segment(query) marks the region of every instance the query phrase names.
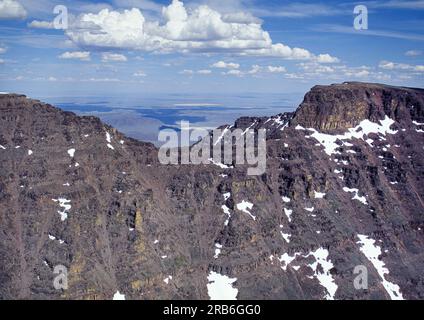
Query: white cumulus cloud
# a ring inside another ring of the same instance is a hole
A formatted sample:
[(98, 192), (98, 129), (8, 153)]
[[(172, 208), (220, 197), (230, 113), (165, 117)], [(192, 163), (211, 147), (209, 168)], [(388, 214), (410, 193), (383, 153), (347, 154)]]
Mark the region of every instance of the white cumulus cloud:
[(238, 69), (240, 68), (240, 64), (235, 63), (231, 62), (228, 63), (223, 61), (219, 61), (210, 66), (214, 68), (225, 69)]
[(273, 44), (266, 47), (258, 49), (253, 49), (245, 50), (241, 55), (261, 56), (274, 57), (286, 59), (291, 60), (311, 60), (315, 58), (313, 54), (307, 50), (302, 48), (292, 48), (281, 43)]
[(265, 66), (253, 65), (251, 69), (248, 72), (247, 70), (247, 74), (254, 75), (256, 75), (262, 73), (271, 73), (275, 74), (282, 73), (286, 73), (287, 71), (285, 67), (281, 66)]
[(229, 23), (250, 24), (248, 23), (260, 24), (264, 21), (252, 15), (252, 14), (248, 12), (244, 12), (238, 11), (240, 12), (228, 13), (224, 14), (223, 17), (223, 21)]
[(185, 75), (193, 75), (194, 73), (194, 71), (189, 69), (186, 69), (178, 73)]
[(379, 64), (379, 68), (386, 70), (397, 70), (423, 72), (424, 70), (424, 65), (413, 65), (402, 63), (397, 63), (389, 61), (381, 61)]
[(322, 65), (320, 64), (315, 61), (316, 62), (310, 62), (297, 64), (304, 72), (311, 74), (326, 74), (333, 73), (336, 71), (335, 68), (331, 67), (327, 65)]
[(359, 71), (347, 71), (345, 72), (345, 76), (359, 78), (366, 78), (370, 76), (370, 72), (367, 70), (361, 70)]
[(198, 70), (197, 73), (203, 75), (207, 75), (212, 73), (212, 71), (207, 69), (201, 69), (203, 70)]
[(396, 63), (389, 61), (381, 61), (379, 64), (379, 68), (387, 70), (407, 70), (411, 68), (411, 66), (407, 64), (401, 63)]
[(122, 54), (110, 53), (102, 53), (102, 61), (105, 62), (125, 62), (128, 60), (126, 56)]
[(180, 72), (178, 73), (185, 75), (192, 75), (196, 74), (203, 75), (207, 75), (212, 74), (212, 71), (207, 69), (198, 70), (196, 71), (188, 69), (187, 69)]
[(241, 77), (245, 75), (244, 74), (243, 72), (239, 70), (233, 69), (234, 70), (229, 70), (229, 71), (222, 74), (227, 75), (228, 75)]
[(268, 56), (290, 59), (310, 60), (314, 59), (325, 60), (325, 62), (336, 61), (336, 59), (328, 54), (316, 55), (303, 48), (292, 48), (281, 43), (273, 43), (269, 33), (263, 29), (261, 20), (257, 19), (250, 14), (240, 12), (223, 14), (207, 5), (201, 5), (187, 9), (181, 0), (173, 0), (169, 6), (162, 8), (162, 19), (154, 20), (148, 20), (138, 8), (133, 8), (129, 10), (119, 11), (104, 9), (97, 13), (85, 13), (78, 16), (70, 23), (70, 27), (66, 32), (67, 36), (77, 45), (84, 47), (96, 47), (100, 49), (123, 49), (138, 50), (158, 53), (187, 52), (227, 52), (241, 55)]
[(28, 24), (28, 27), (32, 28), (43, 29), (54, 29), (54, 25), (53, 22), (48, 21), (44, 21), (34, 20)]
[(286, 72), (286, 68), (281, 66), (268, 66), (267, 69), (270, 73), (284, 73)]
[(140, 70), (136, 72), (132, 75), (135, 77), (145, 77), (147, 76), (145, 72), (142, 70)]
[(329, 63), (338, 63), (339, 61), (339, 59), (328, 54), (321, 54), (316, 57), (316, 61), (319, 63), (324, 63), (322, 64)]
[(261, 66), (257, 65), (253, 65), (250, 71), (246, 72), (249, 74), (253, 75), (257, 74), (261, 72), (263, 68)]
[(90, 52), (84, 51), (85, 52), (78, 51), (74, 51), (76, 52), (66, 52), (60, 55), (59, 58), (62, 59), (74, 59), (84, 61), (89, 61), (90, 59)]
[(410, 50), (406, 52), (405, 51), (405, 55), (410, 57), (414, 57), (422, 55), (422, 51), (418, 50)]
[(0, 0), (0, 19), (22, 19), (26, 17), (27, 16), (27, 12), (23, 6), (17, 1), (13, 0)]

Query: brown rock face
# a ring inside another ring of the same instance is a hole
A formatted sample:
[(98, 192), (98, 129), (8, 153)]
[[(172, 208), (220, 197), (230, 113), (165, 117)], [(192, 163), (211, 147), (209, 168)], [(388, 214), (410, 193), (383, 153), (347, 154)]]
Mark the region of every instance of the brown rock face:
[[(216, 293), (209, 277), (215, 273), (225, 282), (225, 276), (237, 280), (226, 287), (236, 289), (236, 299), (424, 299), (424, 291), (424, 116), (424, 90), (355, 83), (313, 88), (296, 114), (282, 114), (269, 118), (241, 118), (233, 128), (267, 129), (267, 171), (262, 176), (248, 176), (244, 165), (223, 169), (215, 165), (160, 165), (154, 145), (130, 139), (93, 117), (79, 117), (40, 102), (16, 95), (0, 95), (0, 299), (112, 299), (117, 290), (128, 299), (208, 299)], [(316, 140), (310, 130), (300, 130), (297, 126), (312, 127), (321, 132), (343, 132), (367, 119), (377, 123), (387, 115), (393, 120), (389, 131), (371, 133), (363, 137), (332, 141), (330, 135)], [(59, 264), (67, 268), (68, 288), (58, 290), (54, 288), (55, 269)], [(368, 289), (354, 288), (357, 266), (366, 266), (368, 273)], [(335, 150), (328, 152), (328, 140)]]
[(296, 114), (294, 123), (299, 124), (307, 128), (314, 128), (324, 132), (330, 132), (336, 130), (343, 131), (349, 128), (356, 127), (361, 120), (368, 119), (375, 121), (381, 120), (386, 115), (397, 121), (409, 121), (411, 118), (424, 120), (423, 107), (424, 103), (423, 96), (423, 89), (402, 88), (376, 84), (350, 83), (344, 83), (328, 86), (316, 86), (306, 95)]

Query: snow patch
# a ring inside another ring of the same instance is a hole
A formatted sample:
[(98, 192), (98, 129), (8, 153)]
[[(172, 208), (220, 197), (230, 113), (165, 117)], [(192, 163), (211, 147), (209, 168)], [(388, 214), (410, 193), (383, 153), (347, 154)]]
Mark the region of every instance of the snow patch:
[[(297, 126), (295, 130), (305, 130), (312, 131), (311, 137), (315, 138), (324, 148), (326, 153), (330, 156), (334, 154), (339, 154), (341, 153), (335, 150), (341, 146), (335, 142), (339, 140), (349, 140), (355, 138), (364, 140), (364, 136), (367, 136), (372, 133), (383, 135), (390, 134), (395, 134), (398, 132), (390, 129), (390, 128), (395, 122), (386, 115), (384, 120), (380, 120), (380, 124), (369, 121), (368, 119), (362, 121), (359, 125), (354, 128), (349, 128), (348, 131), (343, 134), (337, 135), (324, 134), (319, 132), (313, 128), (305, 129), (301, 126)], [(367, 140), (366, 142), (372, 146), (372, 144)]]
[[(307, 255), (303, 255), (300, 253), (295, 253), (292, 256), (286, 253), (282, 255), (278, 260), (279, 260), (281, 264), (281, 268), (286, 272), (288, 266), (299, 256), (306, 258), (313, 256), (316, 261), (308, 266), (314, 271), (314, 276), (325, 289), (326, 289), (327, 293), (325, 296), (325, 299), (334, 300), (335, 294), (338, 288), (338, 287), (333, 278), (330, 271), (334, 266), (330, 259), (328, 257), (329, 253), (327, 249), (319, 248), (315, 251), (311, 252)], [(295, 266), (293, 267), (296, 271), (300, 269), (300, 266)], [(273, 260), (273, 255), (271, 260)]]
[(284, 240), (288, 243), (290, 243), (290, 240), (291, 234), (283, 233), (281, 230), (281, 234)]
[(292, 221), (291, 216), (293, 212), (293, 210), (291, 210), (284, 208), (284, 212), (287, 217), (289, 222), (290, 222)]
[(107, 131), (106, 134), (107, 147), (112, 150), (115, 150), (111, 143), (112, 143), (111, 138), (111, 136)]
[(230, 218), (231, 218), (231, 213), (229, 208), (225, 205), (224, 205), (221, 207), (223, 211), (228, 217), (224, 224), (226, 226), (228, 226)]
[(385, 267), (385, 263), (381, 260), (379, 258), (382, 253), (381, 249), (377, 244), (376, 246), (376, 241), (365, 235), (359, 235), (358, 233), (358, 238), (361, 240), (357, 243), (361, 245), (360, 250), (374, 266), (382, 280), (382, 284), (386, 291), (389, 295), (392, 300), (404, 300), (403, 296), (398, 285), (386, 280), (385, 275), (389, 274), (389, 270)]
[[(323, 287), (326, 289), (327, 293), (324, 298), (328, 300), (333, 300), (338, 287), (334, 280), (332, 275), (331, 275), (330, 271), (334, 266), (330, 259), (327, 258), (329, 254), (328, 250), (322, 248), (318, 248), (316, 251), (312, 252), (304, 257), (306, 258), (312, 255), (316, 261), (308, 266), (311, 267), (315, 274), (315, 276)], [(320, 268), (317, 267), (320, 265)]]
[(326, 195), (326, 193), (322, 193), (314, 191), (314, 195), (316, 199), (323, 199)]
[(248, 214), (250, 215), (252, 219), (256, 221), (256, 216), (252, 215), (252, 213), (248, 210), (251, 210), (253, 208), (253, 204), (244, 200), (241, 203), (237, 204), (237, 208), (238, 210)]
[(243, 136), (252, 128), (257, 124), (257, 120), (255, 120), (248, 128), (244, 130), (244, 131), (241, 135)]
[(279, 116), (276, 118), (271, 118), (272, 121), (273, 119), (273, 124), (279, 126), (285, 125), (286, 123), (286, 122), (282, 120), (282, 117), (284, 116)]
[(61, 221), (65, 221), (67, 219), (70, 208), (71, 210), (71, 205), (69, 204), (71, 201), (64, 198), (60, 198), (58, 199), (52, 199), (52, 201), (57, 202), (59, 202), (59, 206), (64, 209), (62, 211), (58, 211), (61, 217)]
[(214, 144), (214, 146), (219, 145), (217, 144), (221, 143), (222, 140), (226, 134), (229, 130), (229, 127), (226, 127), (222, 132), (220, 136), (218, 138)]
[[(231, 214), (230, 210), (226, 205), (222, 205), (222, 207), (221, 207), (223, 211), (228, 217), (224, 224), (226, 226), (228, 226), (230, 218), (231, 218)], [(223, 194), (224, 200), (226, 201), (231, 197), (231, 193), (229, 192)]]
[(76, 150), (72, 148), (71, 150), (70, 148), (67, 152), (71, 158), (73, 158), (75, 154), (75, 152)]
[(350, 189), (351, 188), (344, 187), (343, 190), (344, 191), (348, 193), (355, 193), (354, 198), (353, 196), (352, 200), (357, 200), (364, 204), (364, 205), (368, 205), (367, 201), (365, 196), (360, 197), (359, 194), (359, 190), (354, 188)]
[(219, 162), (215, 162), (211, 157), (210, 159), (208, 159), (210, 163), (217, 166), (222, 169), (232, 169), (233, 167), (234, 166), (229, 166)]
[(370, 139), (365, 140), (366, 143), (372, 147), (374, 147), (373, 144), (374, 140)]
[(118, 290), (114, 295), (113, 298), (113, 300), (125, 300), (125, 295), (120, 293)]
[(278, 259), (282, 265), (281, 264), (281, 268), (285, 271), (286, 271), (289, 264), (296, 259), (296, 257), (300, 255), (300, 253), (296, 253), (292, 256), (286, 253), (285, 253), (278, 258)]
[(219, 256), (221, 252), (221, 250), (223, 246), (221, 244), (217, 243), (215, 243), (215, 253), (214, 257), (216, 260)]
[(233, 287), (233, 283), (237, 281), (237, 278), (230, 278), (227, 276), (219, 274), (215, 272), (211, 271), (209, 275), (208, 274), (208, 279), (209, 283), (207, 285), (208, 294), (211, 300), (237, 300), (238, 289)]
[(283, 202), (288, 203), (290, 203), (291, 199), (287, 197), (283, 196), (282, 198)]

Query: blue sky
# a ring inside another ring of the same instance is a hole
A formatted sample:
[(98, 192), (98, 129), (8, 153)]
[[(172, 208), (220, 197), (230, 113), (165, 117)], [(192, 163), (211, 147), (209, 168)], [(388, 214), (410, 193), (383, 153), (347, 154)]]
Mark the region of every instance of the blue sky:
[[(377, 0), (360, 2), (352, 1), (214, 0), (159, 1), (141, 0), (78, 1), (27, 0), (0, 0), (0, 91), (23, 93), (35, 97), (50, 97), (127, 95), (134, 96), (172, 94), (209, 94), (224, 95), (254, 93), (295, 93), (304, 92), (314, 85), (351, 81), (377, 82), (407, 86), (424, 87), (424, 1)], [(358, 4), (364, 4), (368, 10), (368, 30), (355, 30), (353, 9)], [(68, 29), (55, 29), (53, 21), (57, 15), (52, 12), (55, 5), (65, 5), (68, 11)]]

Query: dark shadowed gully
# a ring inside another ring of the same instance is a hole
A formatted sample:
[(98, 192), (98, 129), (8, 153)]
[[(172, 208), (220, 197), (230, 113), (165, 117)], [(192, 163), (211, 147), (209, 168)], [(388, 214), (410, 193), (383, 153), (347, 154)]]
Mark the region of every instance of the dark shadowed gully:
[[(244, 165), (225, 169), (216, 165), (160, 165), (154, 145), (130, 139), (93, 117), (81, 117), (20, 95), (0, 94), (0, 298), (63, 299), (199, 299), (220, 298), (257, 299), (424, 299), (424, 149), (424, 90), (357, 83), (345, 84), (313, 87), (295, 113), (277, 115), (270, 118), (240, 118), (232, 128), (267, 128), (267, 166), (265, 175), (248, 176)], [(67, 290), (55, 290), (53, 269), (60, 264), (68, 269)], [(368, 273), (368, 289), (357, 288), (358, 269)]]

